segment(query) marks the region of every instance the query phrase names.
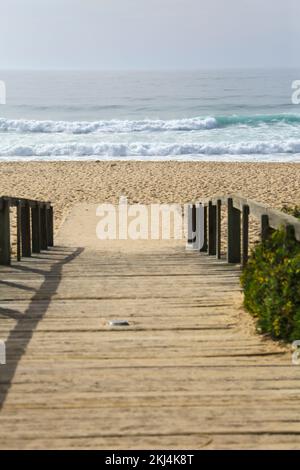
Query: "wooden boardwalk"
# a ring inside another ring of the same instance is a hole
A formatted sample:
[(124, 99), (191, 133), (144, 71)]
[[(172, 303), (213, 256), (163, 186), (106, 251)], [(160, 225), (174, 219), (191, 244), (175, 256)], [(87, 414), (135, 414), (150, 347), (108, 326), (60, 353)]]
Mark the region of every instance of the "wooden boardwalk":
[[(99, 449), (178, 448), (194, 449), (263, 448), (300, 448), (300, 367), (292, 366), (290, 352), (255, 334), (251, 320), (241, 307), (242, 298), (239, 285), (239, 268), (197, 253), (185, 251), (183, 242), (146, 242), (93, 245), (94, 229), (94, 207), (77, 207), (63, 226), (56, 247), (11, 266), (0, 268), (0, 339), (6, 340), (8, 365), (0, 367), (0, 448), (34, 449), (45, 448), (95, 448)], [(107, 324), (111, 319), (128, 319), (129, 327), (112, 328)], [(76, 235), (71, 227), (79, 227)]]

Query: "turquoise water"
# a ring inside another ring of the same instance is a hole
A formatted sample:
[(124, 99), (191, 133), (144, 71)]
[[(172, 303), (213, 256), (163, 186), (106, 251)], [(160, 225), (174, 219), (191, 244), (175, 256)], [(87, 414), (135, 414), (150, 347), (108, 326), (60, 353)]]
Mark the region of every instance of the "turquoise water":
[(234, 161), (300, 161), (300, 105), (292, 105), (292, 82), (300, 78), (300, 70), (250, 70), (174, 72), (0, 72), (0, 80), (5, 80), (7, 91), (7, 104), (0, 106), (0, 160), (109, 159), (162, 160), (171, 159), (188, 161), (193, 160)]

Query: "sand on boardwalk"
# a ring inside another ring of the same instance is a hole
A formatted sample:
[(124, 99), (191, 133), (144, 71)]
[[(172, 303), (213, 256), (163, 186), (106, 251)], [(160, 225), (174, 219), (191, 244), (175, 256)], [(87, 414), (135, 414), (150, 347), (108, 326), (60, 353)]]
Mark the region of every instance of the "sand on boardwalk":
[(73, 205), (78, 202), (106, 202), (117, 203), (120, 196), (128, 196), (128, 203), (184, 203), (196, 201), (201, 198), (219, 194), (226, 194), (235, 192), (280, 209), (283, 204), (300, 204), (300, 164), (292, 163), (226, 163), (204, 162), (148, 162), (96, 161), (94, 162), (0, 162), (0, 181), (1, 195), (5, 195), (44, 200), (51, 200), (55, 209), (55, 228), (59, 227), (63, 219)]

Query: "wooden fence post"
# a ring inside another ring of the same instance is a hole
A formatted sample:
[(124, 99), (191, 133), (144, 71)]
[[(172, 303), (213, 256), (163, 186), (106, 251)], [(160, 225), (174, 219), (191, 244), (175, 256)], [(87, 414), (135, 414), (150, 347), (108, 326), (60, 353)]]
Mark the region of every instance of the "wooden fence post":
[(242, 216), (242, 230), (243, 238), (242, 259), (242, 265), (244, 266), (247, 264), (249, 255), (249, 206), (247, 205), (243, 205)]
[(241, 263), (241, 215), (240, 210), (234, 208), (232, 198), (228, 198), (228, 234), (227, 259), (228, 263)]
[(293, 225), (287, 225), (285, 228), (287, 236), (293, 238), (295, 240), (296, 240), (295, 233), (295, 229)]
[(16, 208), (17, 214), (17, 261), (21, 261), (21, 201), (19, 201)]
[(0, 265), (10, 265), (11, 261), (10, 232), (10, 202), (5, 199), (1, 199), (0, 220)]
[(48, 209), (48, 214), (47, 218), (48, 224), (48, 246), (53, 247), (54, 245), (54, 227), (53, 212), (53, 208), (51, 205)]
[(25, 257), (30, 257), (31, 255), (31, 238), (30, 217), (30, 207), (28, 202), (21, 206), (21, 236), (22, 256)]
[(192, 206), (192, 232), (195, 233), (196, 231), (196, 206), (194, 203)]
[(41, 249), (41, 235), (40, 214), (40, 208), (39, 203), (36, 203), (34, 207), (33, 206), (31, 210), (32, 220), (32, 252), (35, 253), (40, 253)]
[(217, 226), (216, 235), (217, 240), (216, 241), (216, 255), (217, 259), (221, 259), (221, 206), (221, 200), (217, 200), (217, 204), (216, 209), (217, 212), (216, 217), (216, 222)]
[(264, 242), (267, 240), (272, 232), (272, 229), (270, 228), (269, 221), (269, 216), (265, 214), (261, 216), (261, 241)]
[(207, 227), (207, 216), (208, 212), (207, 210), (207, 206), (204, 206), (204, 241), (203, 247), (200, 250), (200, 252), (207, 252), (208, 248)]
[(210, 200), (208, 207), (208, 255), (216, 255), (217, 231), (217, 213), (216, 206), (212, 204)]
[(40, 209), (40, 213), (41, 233), (41, 249), (43, 250), (47, 250), (48, 248), (48, 239), (47, 220), (47, 208), (45, 204), (42, 204)]

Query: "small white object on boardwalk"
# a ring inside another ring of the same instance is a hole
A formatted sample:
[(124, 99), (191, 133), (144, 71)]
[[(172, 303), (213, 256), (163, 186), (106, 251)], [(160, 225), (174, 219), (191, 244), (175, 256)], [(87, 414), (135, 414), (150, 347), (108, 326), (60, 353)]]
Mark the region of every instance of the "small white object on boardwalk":
[[(0, 448), (20, 449), (59, 448), (135, 449), (142, 448), (196, 449), (261, 448), (300, 448), (300, 422), (299, 403), (300, 367), (292, 366), (290, 353), (285, 349), (255, 334), (248, 314), (241, 309), (242, 298), (239, 285), (239, 268), (200, 254), (186, 251), (182, 241), (132, 242), (100, 242), (95, 239), (95, 205), (81, 205), (74, 208), (60, 231), (58, 246), (42, 254), (0, 270), (0, 338), (7, 341), (7, 365), (0, 367)], [(128, 320), (129, 326), (111, 327), (107, 322), (115, 319)]]

